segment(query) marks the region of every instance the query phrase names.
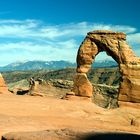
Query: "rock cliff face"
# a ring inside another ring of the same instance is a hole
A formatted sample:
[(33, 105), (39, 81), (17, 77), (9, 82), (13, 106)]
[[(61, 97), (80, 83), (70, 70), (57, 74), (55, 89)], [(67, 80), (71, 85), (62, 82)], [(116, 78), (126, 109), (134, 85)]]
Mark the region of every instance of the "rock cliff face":
[(10, 93), (8, 91), (8, 88), (4, 80), (2, 75), (0, 73), (0, 94), (6, 93)]
[[(104, 51), (110, 56), (117, 62), (119, 66), (119, 70), (121, 74), (121, 77), (119, 89), (119, 95), (118, 99), (122, 101), (131, 102), (140, 102), (140, 58), (136, 57), (136, 56), (126, 41), (126, 36), (124, 33), (120, 32), (115, 32), (104, 30), (96, 30), (98, 31), (89, 32), (80, 46), (77, 56), (77, 73), (74, 80), (74, 85), (73, 92), (78, 96), (84, 96), (88, 97), (92, 96), (92, 87), (86, 75), (90, 69), (91, 65), (94, 61), (96, 57), (100, 52)], [(78, 83), (79, 79), (84, 79), (79, 81)], [(84, 91), (83, 88), (83, 84), (84, 86)]]

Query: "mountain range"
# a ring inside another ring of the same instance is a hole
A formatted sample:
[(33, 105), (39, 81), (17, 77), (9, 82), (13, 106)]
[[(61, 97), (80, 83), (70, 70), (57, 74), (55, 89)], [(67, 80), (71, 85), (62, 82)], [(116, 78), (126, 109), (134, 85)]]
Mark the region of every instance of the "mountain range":
[[(53, 70), (66, 68), (71, 67), (76, 67), (76, 63), (74, 63), (67, 61), (62, 61), (64, 60), (58, 61), (37, 61), (33, 60), (35, 61), (18, 62), (16, 62), (6, 65), (7, 66), (2, 66), (0, 67), (0, 71), (17, 71), (32, 70), (37, 70), (44, 69)], [(102, 60), (104, 61), (100, 61), (94, 62), (95, 63), (91, 66), (95, 68), (108, 67), (116, 67), (117, 65), (118, 64), (114, 61), (110, 60)]]

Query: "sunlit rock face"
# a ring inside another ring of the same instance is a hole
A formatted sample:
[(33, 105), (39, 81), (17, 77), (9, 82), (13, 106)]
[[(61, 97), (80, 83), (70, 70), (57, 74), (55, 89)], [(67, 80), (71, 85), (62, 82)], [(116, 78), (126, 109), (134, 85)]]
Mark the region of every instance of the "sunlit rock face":
[(9, 93), (8, 88), (4, 80), (2, 75), (1, 74), (0, 72), (0, 94), (4, 94), (2, 93), (6, 94), (4, 93)]
[(114, 32), (106, 30), (96, 30), (98, 31), (89, 32), (80, 46), (77, 55), (77, 73), (74, 79), (74, 87), (72, 91), (74, 92), (76, 96), (92, 97), (91, 96), (93, 91), (90, 83), (86, 76), (86, 75), (90, 69), (92, 64), (99, 53), (104, 51), (110, 56), (118, 63), (121, 76), (119, 90), (119, 95), (118, 100), (129, 102), (140, 102), (140, 58), (136, 57), (136, 56), (131, 48), (127, 43), (126, 41), (126, 37), (125, 33), (119, 32)]

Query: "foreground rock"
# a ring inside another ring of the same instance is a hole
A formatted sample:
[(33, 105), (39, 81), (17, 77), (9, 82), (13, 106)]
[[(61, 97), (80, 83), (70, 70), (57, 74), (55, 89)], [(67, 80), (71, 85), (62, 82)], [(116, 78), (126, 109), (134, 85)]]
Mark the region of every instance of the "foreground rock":
[(115, 132), (107, 133), (93, 131), (91, 132), (80, 132), (69, 129), (65, 128), (67, 129), (48, 130), (41, 131), (29, 132), (15, 132), (8, 133), (2, 136), (2, 140), (92, 140), (90, 139), (97, 140), (111, 140), (113, 139), (118, 140), (116, 139), (130, 140), (135, 139), (133, 140), (138, 140), (140, 139), (140, 135), (136, 134), (128, 133), (119, 133)]
[(69, 129), (59, 129), (57, 130), (48, 130), (40, 131), (26, 132), (22, 132), (8, 133), (2, 136), (2, 140), (79, 140), (83, 137), (77, 132), (73, 131)]
[(17, 132), (13, 133), (15, 132), (8, 133), (4, 135), (3, 135), (1, 140), (78, 140), (82, 139), (77, 137), (81, 137), (79, 135), (74, 132), (69, 130), (63, 129), (59, 129), (61, 130), (49, 130), (43, 131), (27, 132)]
[[(136, 56), (129, 45), (127, 44), (126, 40), (126, 36), (124, 33), (120, 32), (114, 32), (105, 30), (96, 30), (98, 31), (89, 32), (80, 46), (80, 47), (77, 54), (77, 74), (75, 75), (86, 75), (87, 73), (90, 69), (92, 64), (96, 57), (100, 52), (104, 51), (110, 56), (117, 62), (119, 66), (119, 70), (121, 74), (121, 77), (119, 91), (119, 100), (123, 101), (130, 102), (140, 103), (140, 58), (136, 57)], [(84, 84), (77, 84), (80, 81), (77, 77), (74, 81), (74, 85), (73, 92), (75, 92), (75, 95), (80, 96), (87, 96), (92, 95), (92, 92), (88, 79), (84, 78), (87, 80), (82, 82)], [(88, 88), (82, 88), (83, 85), (87, 87)]]

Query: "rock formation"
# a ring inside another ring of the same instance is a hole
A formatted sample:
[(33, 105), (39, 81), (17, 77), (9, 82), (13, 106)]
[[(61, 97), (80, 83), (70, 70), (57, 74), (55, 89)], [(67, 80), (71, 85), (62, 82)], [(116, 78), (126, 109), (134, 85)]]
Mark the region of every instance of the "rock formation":
[(75, 94), (77, 96), (85, 97), (90, 98), (93, 94), (93, 88), (88, 79), (86, 74), (87, 74), (91, 67), (91, 65), (94, 61), (96, 57), (100, 52), (104, 51), (110, 56), (118, 63), (121, 76), (119, 90), (119, 95), (118, 99), (122, 101), (131, 102), (140, 102), (140, 58), (136, 57), (136, 56), (129, 45), (128, 45), (126, 41), (126, 37), (125, 33), (119, 32), (115, 32), (104, 30), (96, 30), (98, 31), (89, 32), (80, 46), (77, 56), (77, 74), (75, 75), (74, 82), (74, 86), (72, 90)]
[(138, 134), (129, 133), (119, 132), (111, 132), (109, 133), (92, 131), (88, 132), (81, 132), (74, 130), (70, 130), (72, 129), (65, 128), (65, 129), (47, 130), (42, 131), (24, 132), (10, 132), (2, 136), (2, 140), (35, 140), (53, 140), (51, 139), (56, 140), (92, 140), (90, 139), (98, 140), (102, 140), (109, 139), (107, 140), (114, 139), (118, 139), (129, 140), (136, 139), (134, 140), (139, 140), (140, 135)]
[(8, 88), (4, 80), (2, 75), (1, 74), (0, 72), (0, 94), (6, 93), (10, 93), (8, 92)]

